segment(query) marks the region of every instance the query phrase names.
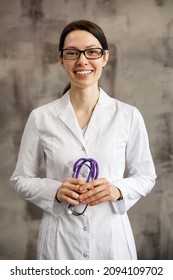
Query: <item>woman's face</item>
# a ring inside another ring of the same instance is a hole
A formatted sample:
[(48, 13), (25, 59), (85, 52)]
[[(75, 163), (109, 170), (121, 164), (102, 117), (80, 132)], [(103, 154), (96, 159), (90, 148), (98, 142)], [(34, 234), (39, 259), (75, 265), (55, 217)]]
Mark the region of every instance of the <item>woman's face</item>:
[[(75, 86), (80, 88), (84, 88), (92, 86), (96, 84), (97, 84), (102, 72), (102, 68), (107, 64), (109, 54), (107, 50), (106, 51), (104, 55), (100, 58), (93, 60), (87, 59), (83, 53), (82, 52), (80, 56), (78, 59), (74, 60), (67, 60), (62, 58), (61, 60), (61, 64), (62, 64), (70, 80), (71, 84), (71, 86)], [(99, 41), (89, 32), (82, 30), (76, 30), (71, 32), (66, 36), (64, 44), (64, 49), (69, 48), (81, 50), (84, 50), (90, 48), (102, 48), (102, 47)]]

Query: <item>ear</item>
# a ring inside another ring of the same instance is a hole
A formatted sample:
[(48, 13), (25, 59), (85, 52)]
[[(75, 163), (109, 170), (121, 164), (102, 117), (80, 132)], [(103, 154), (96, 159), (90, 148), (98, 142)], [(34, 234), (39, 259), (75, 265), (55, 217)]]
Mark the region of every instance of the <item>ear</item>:
[(62, 67), (64, 67), (63, 58), (60, 57), (59, 63), (60, 63)]
[(103, 67), (102, 65), (103, 69), (106, 65), (108, 61), (109, 57), (109, 51), (107, 50), (105, 50), (105, 52), (103, 56)]

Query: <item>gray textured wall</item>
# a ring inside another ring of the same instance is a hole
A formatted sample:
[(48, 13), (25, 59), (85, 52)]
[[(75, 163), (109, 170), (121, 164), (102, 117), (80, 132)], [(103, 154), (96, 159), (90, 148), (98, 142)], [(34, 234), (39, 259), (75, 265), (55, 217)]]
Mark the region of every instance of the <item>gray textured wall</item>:
[(56, 51), (61, 30), (71, 20), (84, 18), (92, 20), (101, 25), (107, 36), (109, 42), (111, 54), (109, 64), (104, 70), (104, 74), (101, 83), (105, 89), (113, 96), (138, 107), (144, 117), (149, 135), (152, 152), (158, 176), (157, 184), (150, 195), (143, 199), (129, 211), (130, 218), (133, 228), (137, 246), (138, 255), (140, 259), (173, 259), (173, 175), (172, 171), (173, 165), (173, 49), (173, 0), (167, 0), (80, 0), (0, 0), (0, 135), (0, 259), (35, 259), (36, 241), (41, 214), (39, 209), (21, 199), (10, 185), (9, 179), (14, 169), (21, 136), (24, 125), (31, 109), (54, 99), (58, 97), (66, 83), (66, 79), (62, 69), (58, 64)]

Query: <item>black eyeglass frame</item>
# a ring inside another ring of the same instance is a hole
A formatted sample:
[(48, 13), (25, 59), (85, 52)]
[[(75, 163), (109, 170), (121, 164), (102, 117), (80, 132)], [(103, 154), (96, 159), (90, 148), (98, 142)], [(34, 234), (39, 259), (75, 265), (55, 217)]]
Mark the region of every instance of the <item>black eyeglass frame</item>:
[[(90, 48), (83, 50), (76, 49), (70, 48), (66, 48), (64, 49), (59, 52), (60, 56), (61, 57), (66, 60), (75, 60), (79, 59), (79, 58), (81, 54), (82, 52), (86, 58), (90, 60), (95, 60), (100, 58), (104, 55), (105, 51), (104, 49), (100, 48)], [(78, 51), (78, 57), (74, 58), (66, 58), (63, 56), (63, 52), (67, 50), (71, 50)], [(86, 54), (86, 52), (89, 50), (100, 50), (101, 52), (100, 56), (96, 58), (88, 58)]]

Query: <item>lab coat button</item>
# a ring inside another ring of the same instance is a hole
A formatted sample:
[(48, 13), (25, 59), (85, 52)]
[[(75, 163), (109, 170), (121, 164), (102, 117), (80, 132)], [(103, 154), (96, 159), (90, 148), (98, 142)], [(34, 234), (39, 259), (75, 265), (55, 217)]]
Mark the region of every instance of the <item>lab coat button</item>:
[(87, 229), (86, 225), (84, 228), (83, 226), (83, 230), (86, 231)]
[(82, 147), (82, 151), (85, 151), (85, 147)]
[(84, 252), (83, 257), (85, 257), (86, 259), (87, 255), (86, 252), (85, 254)]

